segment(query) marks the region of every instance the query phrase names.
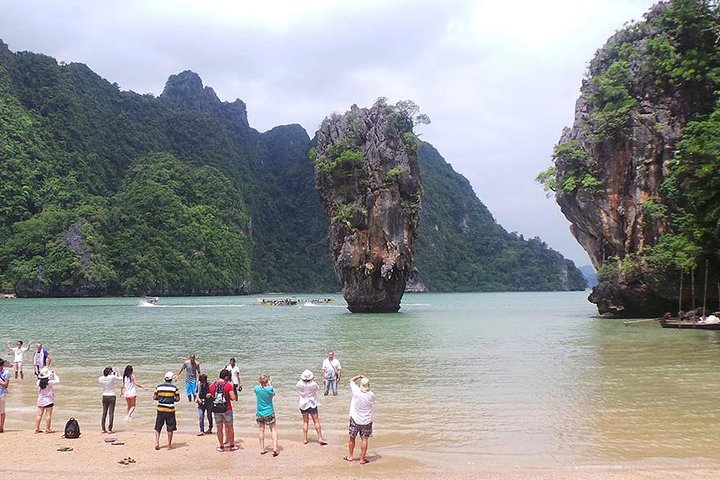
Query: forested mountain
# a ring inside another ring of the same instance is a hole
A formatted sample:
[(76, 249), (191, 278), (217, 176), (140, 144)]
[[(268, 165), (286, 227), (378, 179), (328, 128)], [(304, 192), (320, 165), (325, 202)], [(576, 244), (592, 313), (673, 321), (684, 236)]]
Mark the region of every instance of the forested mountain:
[[(717, 305), (720, 291), (720, 241), (720, 155), (720, 3), (707, 0), (674, 0), (661, 2), (649, 10), (642, 21), (630, 25), (613, 35), (592, 59), (577, 102), (574, 125), (563, 132), (553, 158), (555, 164), (538, 178), (556, 192), (557, 202), (572, 225), (572, 232), (588, 253), (598, 272), (598, 283), (589, 299), (598, 305), (598, 312), (640, 317), (659, 316), (677, 310), (680, 297), (685, 311), (697, 305)], [(697, 272), (697, 280), (710, 288), (694, 288), (693, 277)]]
[[(28, 296), (136, 294), (217, 294), (274, 291), (336, 291), (338, 287), (330, 258), (327, 223), (315, 189), (314, 165), (308, 154), (312, 141), (299, 125), (280, 126), (262, 134), (249, 126), (243, 101), (223, 102), (190, 71), (171, 76), (160, 97), (121, 90), (81, 64), (62, 64), (44, 55), (27, 52), (13, 53), (0, 41), (0, 289)], [(420, 150), (426, 208), (421, 213), (417, 255), (418, 279), (434, 291), (584, 289), (579, 272), (538, 240), (526, 242), (499, 227), (462, 177), (456, 174), (427, 143)]]

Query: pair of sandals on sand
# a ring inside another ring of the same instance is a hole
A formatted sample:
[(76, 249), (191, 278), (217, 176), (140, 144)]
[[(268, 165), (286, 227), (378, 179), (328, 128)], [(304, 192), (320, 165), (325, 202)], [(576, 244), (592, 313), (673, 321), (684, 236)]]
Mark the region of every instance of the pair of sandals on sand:
[[(344, 456), (343, 459), (344, 460), (348, 462), (353, 462), (354, 460), (355, 459), (349, 456)], [(363, 459), (358, 462), (361, 464), (365, 464), (369, 463), (369, 460), (365, 459)]]
[[(279, 454), (279, 452), (275, 450), (272, 451), (272, 456), (275, 457), (277, 457)], [(262, 455), (268, 453), (268, 451), (266, 450), (264, 450), (259, 453)]]
[(235, 451), (239, 449), (240, 448), (236, 445), (230, 445), (228, 446), (224, 445), (216, 448), (217, 451), (220, 452), (231, 451)]
[(117, 463), (127, 465), (132, 463), (136, 463), (136, 459), (135, 461), (132, 457), (127, 457)]

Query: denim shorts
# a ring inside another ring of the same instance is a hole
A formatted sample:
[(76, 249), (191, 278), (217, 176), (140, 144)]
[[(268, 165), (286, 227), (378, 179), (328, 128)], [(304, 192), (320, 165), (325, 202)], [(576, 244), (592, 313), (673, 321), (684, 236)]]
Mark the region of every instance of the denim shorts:
[(354, 420), (351, 417), (349, 420), (349, 436), (353, 438), (360, 434), (361, 438), (368, 438), (372, 436), (373, 423), (371, 421), (369, 424), (363, 425), (356, 424)]
[(233, 410), (227, 410), (226, 412), (220, 413), (213, 413), (214, 418), (216, 425), (221, 425), (223, 424), (232, 425), (234, 420), (233, 417)]
[(271, 425), (275, 423), (276, 422), (275, 415), (274, 413), (267, 416), (256, 416), (256, 421), (258, 425)]

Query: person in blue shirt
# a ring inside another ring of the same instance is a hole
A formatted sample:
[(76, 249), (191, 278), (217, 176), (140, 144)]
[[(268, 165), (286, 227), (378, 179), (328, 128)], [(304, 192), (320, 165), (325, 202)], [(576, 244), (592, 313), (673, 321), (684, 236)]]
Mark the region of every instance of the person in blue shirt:
[(258, 425), (258, 431), (260, 447), (260, 454), (267, 453), (265, 446), (265, 425), (269, 426), (271, 434), (273, 445), (272, 451), (274, 456), (278, 456), (277, 441), (278, 443), (275, 413), (273, 403), (273, 399), (275, 392), (269, 375), (263, 374), (259, 378), (259, 385), (254, 386), (254, 391), (257, 403), (256, 410), (256, 421)]
[(5, 360), (0, 358), (0, 433), (4, 431), (4, 426), (6, 418), (6, 396), (8, 392), (8, 388), (10, 381), (10, 377), (11, 375), (9, 369), (4, 369)]

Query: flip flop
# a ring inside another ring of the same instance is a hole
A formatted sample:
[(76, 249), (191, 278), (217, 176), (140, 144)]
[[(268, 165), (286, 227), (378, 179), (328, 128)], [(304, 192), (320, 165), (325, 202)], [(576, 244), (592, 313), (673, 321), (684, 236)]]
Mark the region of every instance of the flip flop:
[(361, 465), (369, 463), (370, 462), (366, 459), (364, 460), (360, 460), (359, 462)]
[(322, 446), (324, 446), (328, 444), (326, 441), (321, 441), (318, 443)]
[(277, 457), (279, 454), (279, 452), (275, 451), (273, 451), (272, 455), (273, 457)]
[(265, 450), (263, 451), (261, 451), (260, 454), (263, 455), (267, 453), (267, 451)]
[(344, 460), (348, 462), (353, 462), (354, 460), (353, 458), (348, 456), (344, 456), (343, 459)]
[(216, 448), (216, 451), (220, 452), (224, 452), (225, 450), (226, 449), (222, 446)]
[(69, 451), (73, 451), (73, 448), (69, 446), (64, 446), (62, 447), (57, 449), (57, 451), (64, 452)]
[(232, 451), (236, 451), (240, 448), (239, 447), (235, 445), (231, 445), (233, 446), (227, 447), (226, 446), (227, 450)]
[(116, 442), (117, 440), (117, 438), (115, 437), (106, 437), (104, 440), (104, 442), (109, 443)]
[(125, 445), (125, 442), (115, 441), (110, 443), (112, 444), (110, 445)]
[(154, 448), (156, 449), (154, 450), (159, 450), (160, 448), (161, 447), (156, 445)]

